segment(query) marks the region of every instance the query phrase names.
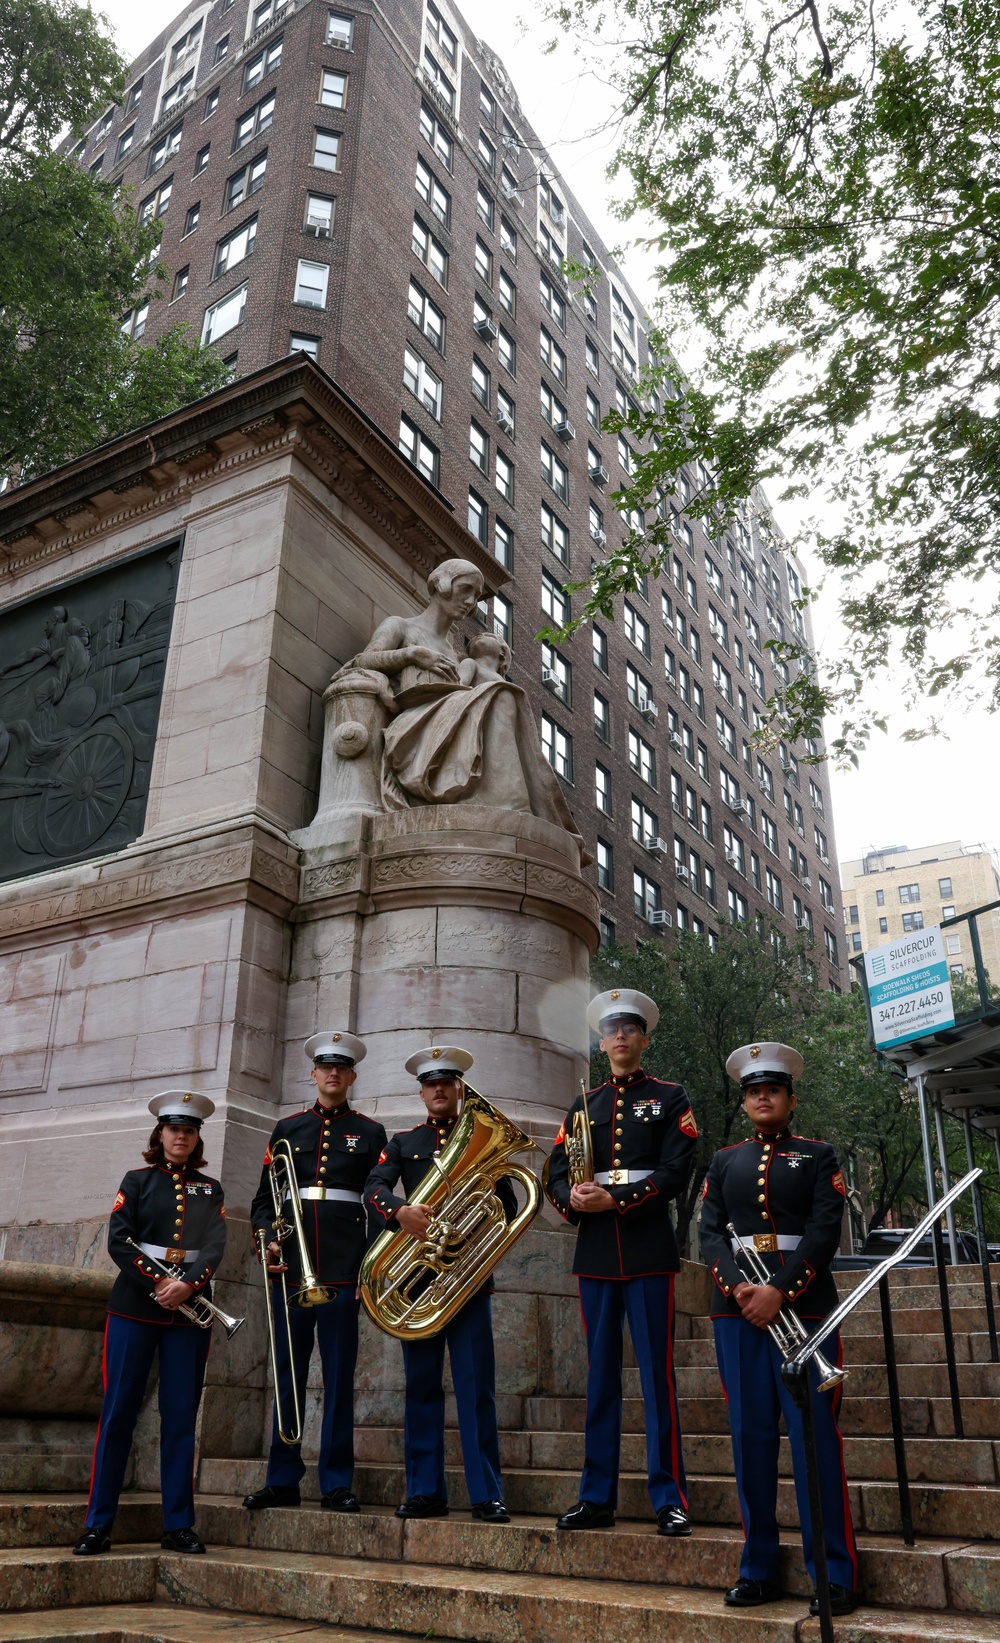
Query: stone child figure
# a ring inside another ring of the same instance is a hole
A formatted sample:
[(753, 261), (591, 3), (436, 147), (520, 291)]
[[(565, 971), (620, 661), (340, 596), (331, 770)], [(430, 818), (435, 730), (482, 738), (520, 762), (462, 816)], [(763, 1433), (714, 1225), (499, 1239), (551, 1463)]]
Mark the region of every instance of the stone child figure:
[(482, 575), (472, 562), (454, 559), (437, 566), (428, 579), (429, 603), (417, 616), (388, 617), (376, 630), (367, 648), (348, 663), (339, 678), (352, 669), (383, 675), (390, 684), (396, 711), (385, 730), (381, 780), (382, 803), (391, 810), (464, 801), (534, 814), (566, 829), (584, 847), (555, 775), (543, 754), (536, 724), (524, 692), (505, 678), (511, 651), (488, 634), (474, 639), (468, 658), (461, 660), (452, 640), (454, 626), (470, 614), (485, 591)]

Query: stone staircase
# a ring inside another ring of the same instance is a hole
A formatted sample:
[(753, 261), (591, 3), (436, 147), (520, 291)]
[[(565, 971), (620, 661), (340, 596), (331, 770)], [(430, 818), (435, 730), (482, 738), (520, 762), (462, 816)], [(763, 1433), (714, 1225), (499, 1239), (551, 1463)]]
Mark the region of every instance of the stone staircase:
[[(4, 1430), (0, 1424), (0, 1569), (0, 1643), (21, 1639), (204, 1643), (219, 1638), (259, 1643), (288, 1639), (376, 1643), (402, 1635), (497, 1643), (584, 1643), (714, 1643), (803, 1643), (818, 1636), (818, 1623), (806, 1617), (811, 1586), (802, 1563), (786, 1445), (779, 1491), (784, 1599), (755, 1611), (726, 1611), (719, 1594), (736, 1576), (741, 1539), (726, 1420), (707, 1319), (695, 1317), (678, 1348), (678, 1382), (695, 1533), (681, 1542), (657, 1537), (645, 1489), (642, 1415), (635, 1370), (627, 1370), (620, 1522), (616, 1530), (559, 1536), (552, 1521), (577, 1496), (584, 1408), (582, 1398), (504, 1394), (499, 1397), (506, 1490), (515, 1520), (505, 1527), (474, 1524), (466, 1515), (457, 1431), (447, 1433), (451, 1518), (402, 1524), (391, 1511), (403, 1493), (401, 1408), (384, 1399), (382, 1425), (369, 1422), (358, 1431), (360, 1516), (342, 1517), (317, 1510), (315, 1474), (307, 1474), (304, 1508), (250, 1517), (238, 1498), (263, 1478), (262, 1460), (202, 1459), (197, 1524), (211, 1549), (205, 1558), (161, 1553), (158, 1498), (135, 1490), (123, 1498), (112, 1554), (78, 1560), (68, 1551), (83, 1522), (83, 1497), (52, 1470), (25, 1492), (3, 1472)], [(967, 1439), (954, 1440), (935, 1283), (917, 1269), (893, 1276), (894, 1316), (917, 1546), (907, 1550), (901, 1541), (877, 1297), (864, 1300), (846, 1327), (843, 1420), (848, 1477), (859, 1544), (862, 1609), (835, 1625), (844, 1643), (1000, 1642), (1000, 1366), (990, 1364), (981, 1287), (967, 1271), (951, 1275), (951, 1296)], [(55, 1455), (62, 1435), (55, 1424), (49, 1434)]]

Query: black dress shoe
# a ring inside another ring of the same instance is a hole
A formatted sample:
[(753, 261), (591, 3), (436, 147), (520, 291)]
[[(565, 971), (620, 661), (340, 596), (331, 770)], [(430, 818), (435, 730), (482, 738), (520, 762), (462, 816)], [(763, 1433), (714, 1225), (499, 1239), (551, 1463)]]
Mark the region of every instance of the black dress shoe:
[(176, 1531), (164, 1532), (161, 1539), (161, 1550), (183, 1553), (205, 1553), (207, 1548), (193, 1528), (184, 1528)]
[(557, 1519), (556, 1527), (561, 1530), (594, 1529), (615, 1526), (615, 1511), (609, 1506), (582, 1500)]
[(471, 1515), (474, 1520), (490, 1523), (508, 1523), (510, 1519), (510, 1514), (503, 1499), (498, 1498), (478, 1503), (471, 1508)]
[(298, 1507), (301, 1503), (299, 1486), (266, 1486), (244, 1497), (242, 1505), (250, 1511), (280, 1507)]
[(418, 1519), (448, 1516), (449, 1509), (447, 1501), (443, 1499), (421, 1495), (407, 1497), (396, 1509), (395, 1516), (404, 1519)]
[(743, 1607), (753, 1607), (779, 1599), (781, 1595), (781, 1587), (775, 1582), (757, 1580), (741, 1577), (731, 1589), (726, 1592), (724, 1601), (728, 1606)]
[(95, 1529), (91, 1529), (84, 1532), (84, 1533), (73, 1549), (74, 1555), (95, 1555), (103, 1553), (111, 1549), (111, 1540), (108, 1533)]
[[(856, 1592), (839, 1584), (831, 1582), (829, 1586), (831, 1614), (835, 1616), (843, 1616), (851, 1613), (856, 1609), (858, 1600)], [(809, 1612), (811, 1616), (818, 1616), (820, 1612), (818, 1595), (814, 1595), (809, 1606)]]
[(681, 1508), (670, 1506), (662, 1509), (657, 1513), (658, 1531), (660, 1535), (671, 1537), (680, 1537), (689, 1536), (692, 1532), (688, 1514)]
[(327, 1510), (343, 1513), (358, 1513), (361, 1509), (357, 1498), (347, 1486), (342, 1486), (321, 1496), (321, 1507)]

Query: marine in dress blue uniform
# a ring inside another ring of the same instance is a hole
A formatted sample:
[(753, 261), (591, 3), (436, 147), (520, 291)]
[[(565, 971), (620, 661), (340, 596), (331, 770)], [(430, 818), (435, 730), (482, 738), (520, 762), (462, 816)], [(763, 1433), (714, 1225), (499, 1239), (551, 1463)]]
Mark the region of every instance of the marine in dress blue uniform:
[[(403, 1343), (405, 1382), (404, 1441), (406, 1497), (396, 1512), (402, 1518), (444, 1516), (448, 1511), (445, 1465), (445, 1401), (443, 1383), (445, 1347), (449, 1352), (467, 1488), (474, 1519), (497, 1523), (510, 1521), (503, 1499), (495, 1393), (495, 1363), (491, 1303), (494, 1286), (491, 1276), (439, 1333), (429, 1338)], [(364, 1189), (375, 1234), (393, 1225), (418, 1237), (426, 1230), (427, 1212), (420, 1206), (405, 1203), (429, 1172), (432, 1157), (443, 1149), (458, 1120), (462, 1075), (473, 1065), (472, 1055), (456, 1046), (433, 1046), (408, 1058), (405, 1068), (417, 1077), (428, 1114), (427, 1122), (392, 1137)], [(509, 1221), (517, 1211), (517, 1202), (512, 1185), (501, 1178), (496, 1190)]]
[[(792, 1080), (802, 1074), (803, 1060), (792, 1047), (767, 1041), (732, 1052), (726, 1070), (743, 1087), (745, 1108), (754, 1131), (748, 1140), (715, 1153), (705, 1180), (701, 1217), (701, 1248), (716, 1285), (713, 1319), (719, 1370), (728, 1404), (737, 1484), (745, 1536), (739, 1579), (725, 1597), (731, 1606), (754, 1606), (780, 1595), (777, 1505), (779, 1421), (783, 1416), (790, 1443), (805, 1562), (816, 1580), (800, 1413), (781, 1377), (782, 1354), (766, 1328), (783, 1304), (812, 1325), (836, 1306), (837, 1294), (830, 1266), (839, 1244), (845, 1196), (844, 1182), (835, 1151), (828, 1143), (794, 1135), (789, 1124), (795, 1105)], [(855, 1604), (857, 1561), (838, 1420), (842, 1388), (819, 1392), (815, 1365), (811, 1371), (825, 1541), (834, 1614), (849, 1613)], [(731, 1222), (743, 1244), (752, 1243), (772, 1274), (766, 1285), (751, 1285), (726, 1227)], [(839, 1333), (827, 1343), (835, 1362), (840, 1363)]]
[(577, 1099), (557, 1135), (548, 1167), (547, 1192), (557, 1211), (579, 1228), (573, 1270), (578, 1279), (588, 1358), (584, 1467), (578, 1504), (557, 1519), (560, 1529), (605, 1527), (615, 1523), (621, 1446), (623, 1335), (626, 1316), (638, 1363), (645, 1410), (649, 1493), (662, 1535), (690, 1534), (674, 1368), (674, 1279), (681, 1262), (669, 1206), (688, 1176), (698, 1131), (684, 1086), (647, 1076), (640, 1059), (659, 1017), (654, 1000), (629, 988), (599, 994), (589, 1006), (588, 1020), (611, 1064), (611, 1077), (587, 1095), (595, 1169), (595, 1182), (570, 1187), (565, 1140), (584, 1098)]
[[(279, 1121), (271, 1135), (251, 1211), (252, 1230), (263, 1229), (274, 1238), (274, 1209), (268, 1169), (274, 1144), (284, 1138), (291, 1145), (306, 1237), (319, 1283), (330, 1291), (330, 1300), (317, 1307), (302, 1307), (295, 1302), (302, 1273), (294, 1237), (268, 1244), (268, 1274), (273, 1278), (287, 1269), (289, 1290), (288, 1329), (276, 1328), (278, 1370), (285, 1408), (291, 1407), (293, 1372), (303, 1408), (311, 1353), (318, 1338), (323, 1380), (323, 1407), (318, 1462), (322, 1507), (331, 1510), (356, 1513), (360, 1507), (352, 1489), (354, 1466), (354, 1377), (357, 1357), (359, 1304), (355, 1290), (366, 1243), (366, 1221), (361, 1190), (387, 1139), (383, 1126), (351, 1108), (347, 1098), (366, 1050), (362, 1040), (345, 1031), (320, 1031), (304, 1043), (318, 1097), (312, 1107)], [(249, 1510), (300, 1505), (300, 1482), (305, 1470), (300, 1445), (287, 1445), (280, 1437), (275, 1405), (265, 1485), (243, 1499)]]
[[(163, 1548), (186, 1552), (205, 1552), (194, 1526), (193, 1476), (196, 1420), (212, 1332), (177, 1310), (199, 1293), (210, 1299), (210, 1280), (221, 1262), (226, 1242), (224, 1196), (221, 1184), (193, 1165), (202, 1158), (200, 1125), (215, 1110), (212, 1100), (193, 1091), (166, 1091), (148, 1103), (157, 1121), (145, 1156), (149, 1167), (129, 1171), (121, 1182), (110, 1217), (108, 1248), (120, 1271), (109, 1297), (102, 1366), (104, 1389), (84, 1534), (73, 1550), (88, 1556), (108, 1550), (135, 1428), (154, 1356), (159, 1355), (160, 1469), (163, 1512)], [(165, 1277), (152, 1266), (150, 1256), (174, 1269), (175, 1278)]]

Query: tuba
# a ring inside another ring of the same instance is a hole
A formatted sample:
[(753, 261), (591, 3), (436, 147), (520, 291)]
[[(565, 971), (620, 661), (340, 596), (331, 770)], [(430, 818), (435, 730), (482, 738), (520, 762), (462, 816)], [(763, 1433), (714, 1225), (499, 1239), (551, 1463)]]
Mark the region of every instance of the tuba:
[[(304, 1228), (296, 1174), (290, 1143), (281, 1137), (272, 1148), (267, 1170), (273, 1208), (274, 1239), (281, 1244), (294, 1235), (301, 1272), (301, 1281), (295, 1305), (313, 1307), (328, 1303), (329, 1291), (319, 1283), (312, 1261)], [(279, 1437), (285, 1444), (293, 1446), (301, 1442), (303, 1423), (295, 1375), (291, 1372), (292, 1411), (284, 1409), (280, 1384), (276, 1329), (276, 1307), (267, 1270), (267, 1245), (270, 1240), (265, 1228), (258, 1228), (255, 1240), (264, 1276), (265, 1309)], [(280, 1276), (282, 1325), (286, 1335), (288, 1362), (293, 1363), (289, 1322), (289, 1301), (286, 1276), (283, 1271)], [(287, 1203), (291, 1219), (286, 1218), (283, 1206)]]
[[(425, 1239), (387, 1228), (365, 1255), (359, 1279), (360, 1300), (369, 1316), (383, 1331), (404, 1341), (424, 1339), (441, 1332), (533, 1221), (543, 1197), (537, 1177), (526, 1167), (509, 1162), (516, 1154), (536, 1147), (524, 1133), (472, 1087), (466, 1084), (461, 1116), (453, 1132), (409, 1203), (425, 1205), (433, 1216)], [(528, 1194), (526, 1203), (509, 1224), (495, 1188), (505, 1175), (520, 1183)]]

